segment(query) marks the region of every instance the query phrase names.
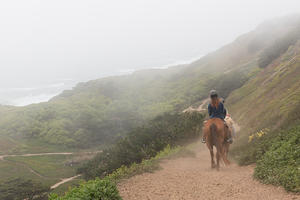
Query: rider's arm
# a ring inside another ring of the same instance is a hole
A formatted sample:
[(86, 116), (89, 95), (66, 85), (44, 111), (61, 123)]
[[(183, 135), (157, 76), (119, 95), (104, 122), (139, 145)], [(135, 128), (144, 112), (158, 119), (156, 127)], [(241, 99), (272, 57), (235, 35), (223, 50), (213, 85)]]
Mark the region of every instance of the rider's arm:
[(210, 104), (208, 106), (208, 113), (210, 117), (212, 114), (212, 108)]
[(221, 111), (223, 115), (224, 113), (224, 117), (226, 117), (227, 113), (227, 110), (225, 108), (223, 103), (221, 103)]

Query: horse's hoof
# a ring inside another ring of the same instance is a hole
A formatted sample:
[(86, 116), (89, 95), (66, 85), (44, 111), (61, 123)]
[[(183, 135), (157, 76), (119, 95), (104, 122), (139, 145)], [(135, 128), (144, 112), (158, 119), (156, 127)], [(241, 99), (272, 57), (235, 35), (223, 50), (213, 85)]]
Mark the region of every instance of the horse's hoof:
[(231, 164), (230, 161), (228, 161), (224, 164), (227, 166), (229, 166)]

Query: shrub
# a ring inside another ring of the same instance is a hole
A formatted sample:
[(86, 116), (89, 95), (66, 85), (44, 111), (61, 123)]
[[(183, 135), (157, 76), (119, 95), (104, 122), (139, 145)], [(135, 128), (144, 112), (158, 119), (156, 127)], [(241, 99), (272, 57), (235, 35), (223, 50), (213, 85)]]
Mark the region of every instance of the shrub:
[(103, 179), (101, 180), (97, 178), (97, 179), (89, 181), (85, 183), (83, 183), (79, 186), (74, 188), (67, 192), (64, 196), (60, 197), (57, 196), (59, 195), (53, 194), (49, 195), (49, 200), (119, 200), (123, 199), (120, 196), (116, 186), (113, 182), (108, 179)]
[(165, 114), (154, 119), (145, 126), (137, 128), (130, 132), (127, 137), (121, 138), (118, 142), (98, 155), (79, 169), (78, 168), (78, 173), (83, 174), (88, 180), (97, 177), (104, 177), (122, 166), (129, 166), (134, 163), (140, 163), (144, 160), (155, 156), (159, 152), (163, 150), (168, 145), (173, 147), (181, 143), (187, 142), (198, 137), (200, 133), (200, 128), (202, 124), (204, 117), (202, 114), (196, 113), (190, 114)]
[(268, 132), (268, 130), (264, 129), (253, 134), (248, 137), (245, 137), (239, 141), (240, 145), (234, 147), (231, 153), (238, 161), (239, 165), (248, 165), (256, 162), (257, 164), (255, 170), (254, 177), (265, 183), (283, 186), (287, 191), (300, 192), (300, 125), (289, 128), (284, 129), (286, 130)]
[(270, 148), (257, 162), (257, 167), (256, 165), (254, 176), (259, 179), (264, 183), (278, 185), (282, 185), (287, 191), (300, 192), (300, 130), (300, 126), (295, 127), (289, 130), (281, 132), (277, 137), (272, 140), (272, 144)]
[(230, 153), (238, 162), (239, 165), (247, 165), (255, 163), (258, 160), (268, 151), (272, 143), (272, 139), (276, 136), (276, 132), (271, 132), (270, 133), (268, 129), (264, 129), (258, 131), (251, 135), (246, 137), (246, 136), (242, 137), (233, 147)]
[(147, 160), (143, 160), (140, 164), (134, 163), (128, 167), (123, 165), (118, 169), (109, 175), (107, 177), (116, 182), (120, 180), (125, 178), (129, 178), (135, 175), (144, 173), (145, 172), (152, 172), (157, 169), (159, 168), (158, 161), (162, 159), (171, 158), (178, 156), (184, 157), (185, 156), (194, 156), (194, 152), (180, 146), (175, 147), (173, 148), (172, 149), (170, 145), (168, 145), (154, 157), (151, 158)]

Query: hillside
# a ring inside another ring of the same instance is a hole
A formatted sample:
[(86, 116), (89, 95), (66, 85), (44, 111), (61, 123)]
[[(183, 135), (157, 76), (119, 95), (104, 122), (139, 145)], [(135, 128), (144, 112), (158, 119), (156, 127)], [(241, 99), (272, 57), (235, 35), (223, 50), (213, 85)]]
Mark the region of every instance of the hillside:
[[(23, 148), (18, 147), (0, 149), (4, 153), (23, 151), (33, 151), (35, 145), (43, 144), (50, 147), (47, 151), (53, 151), (58, 144), (60, 148), (85, 148), (96, 145), (111, 143), (116, 137), (121, 136), (132, 129), (165, 112), (178, 112), (191, 105), (195, 105), (207, 96), (208, 91), (212, 88), (218, 89), (223, 97), (227, 97), (231, 91), (240, 87), (250, 78), (258, 72), (258, 62), (260, 55), (266, 47), (272, 45), (278, 39), (295, 30), (299, 23), (299, 16), (294, 16), (264, 23), (255, 30), (241, 36), (233, 42), (216, 51), (211, 53), (197, 61), (188, 65), (171, 67), (167, 69), (142, 70), (126, 76), (110, 77), (79, 84), (73, 89), (65, 92), (46, 103), (32, 105), (21, 108), (2, 106), (0, 110), (1, 115), (0, 124), (0, 134), (11, 137), (23, 144)], [(230, 101), (234, 102), (233, 96)], [(236, 107), (232, 106), (234, 111)]]
[(256, 77), (250, 80), (242, 87), (233, 92), (228, 99), (228, 103), (230, 106), (230, 110), (234, 115), (235, 119), (237, 120), (248, 129), (252, 127), (258, 130), (267, 127), (275, 129), (287, 124), (295, 123), (295, 121), (300, 119), (299, 111), (300, 105), (300, 41), (290, 46), (287, 51), (274, 60), (264, 69), (260, 69)]
[(294, 31), (289, 32), (265, 48), (260, 55), (258, 62), (260, 67), (254, 76), (250, 79), (240, 88), (232, 92), (227, 100), (229, 110), (236, 121), (238, 121), (242, 131), (232, 150), (232, 155), (240, 164), (245, 165), (253, 163), (257, 163), (254, 174), (254, 177), (265, 183), (283, 186), (287, 191), (300, 192), (300, 173), (299, 169), (300, 163), (300, 129), (299, 125), (300, 97), (300, 28), (299, 24)]
[[(48, 102), (22, 107), (0, 106), (0, 154), (15, 154), (55, 152), (74, 152), (68, 156), (13, 157), (0, 160), (1, 177), (0, 186), (3, 195), (13, 195), (15, 189), (25, 184), (29, 184), (22, 197), (32, 185), (44, 186), (35, 188), (49, 193), (49, 186), (53, 185), (61, 178), (68, 178), (78, 173), (88, 180), (98, 177), (102, 178), (108, 175), (119, 177), (129, 172), (140, 173), (152, 169), (152, 161), (181, 145), (199, 138), (204, 115), (197, 113), (181, 113), (189, 106), (196, 107), (207, 97), (209, 90), (216, 89), (224, 97), (229, 111), (242, 128), (239, 137), (232, 149), (232, 156), (241, 164), (247, 165), (256, 162), (258, 166), (254, 169), (255, 177), (263, 182), (284, 186), (287, 191), (299, 192), (300, 179), (299, 168), (300, 162), (299, 155), (300, 129), (299, 125), (300, 97), (299, 82), (300, 68), (300, 17), (295, 15), (265, 22), (252, 31), (241, 36), (231, 43), (191, 64), (171, 67), (167, 69), (153, 69), (138, 71), (129, 75), (103, 78), (79, 84), (71, 90), (65, 91)], [(95, 188), (93, 184), (99, 184), (105, 191), (108, 185), (117, 195), (117, 189), (111, 181), (97, 179), (70, 191), (69, 195), (77, 195), (77, 191), (85, 193), (87, 187)], [(91, 151), (104, 150), (95, 157), (75, 153), (82, 150)], [(242, 170), (235, 165), (236, 170), (250, 174), (249, 170)], [(20, 176), (27, 180), (13, 179)], [(79, 179), (69, 184), (77, 184)], [(31, 191), (39, 195), (41, 191)], [(67, 190), (65, 185), (61, 192)]]

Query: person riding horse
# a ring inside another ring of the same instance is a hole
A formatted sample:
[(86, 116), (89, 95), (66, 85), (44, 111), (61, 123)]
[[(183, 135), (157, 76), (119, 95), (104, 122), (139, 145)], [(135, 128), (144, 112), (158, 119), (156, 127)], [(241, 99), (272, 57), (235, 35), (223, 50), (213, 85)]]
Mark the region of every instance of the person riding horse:
[[(209, 117), (210, 119), (214, 118), (218, 118), (223, 120), (224, 122), (225, 131), (227, 136), (226, 141), (227, 142), (231, 144), (233, 141), (228, 127), (225, 121), (225, 118), (227, 114), (227, 112), (225, 108), (223, 103), (224, 101), (224, 99), (219, 98), (216, 90), (212, 90), (211, 89), (210, 94), (211, 101), (208, 106), (208, 111)], [(206, 143), (205, 136), (203, 134), (202, 143)]]

